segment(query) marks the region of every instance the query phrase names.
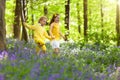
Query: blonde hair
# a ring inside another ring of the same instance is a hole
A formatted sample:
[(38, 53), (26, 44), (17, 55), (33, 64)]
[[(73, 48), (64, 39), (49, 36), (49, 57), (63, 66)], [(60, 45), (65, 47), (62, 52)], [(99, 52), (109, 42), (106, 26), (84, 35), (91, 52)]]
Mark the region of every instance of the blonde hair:
[(43, 19), (47, 20), (47, 17), (45, 16), (43, 16), (39, 18), (38, 23), (40, 23), (40, 21), (45, 20)]

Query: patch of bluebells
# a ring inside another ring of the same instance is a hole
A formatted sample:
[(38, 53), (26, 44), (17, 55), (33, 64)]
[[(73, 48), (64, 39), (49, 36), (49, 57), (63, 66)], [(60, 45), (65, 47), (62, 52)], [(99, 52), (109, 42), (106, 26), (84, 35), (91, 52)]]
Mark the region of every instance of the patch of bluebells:
[(36, 80), (40, 75), (40, 63), (36, 63), (36, 65), (35, 63), (32, 69), (31, 68), (30, 75), (31, 79), (32, 79)]
[[(100, 49), (93, 49), (94, 45), (93, 47), (92, 45), (88, 47), (88, 45), (81, 48), (80, 45), (73, 42), (72, 43), (66, 42), (61, 44), (60, 52), (59, 55), (54, 55), (51, 47), (49, 43), (47, 43), (47, 47), (48, 51), (46, 55), (38, 56), (36, 55), (35, 50), (36, 45), (35, 44), (33, 40), (31, 40), (27, 43), (23, 41), (12, 40), (8, 40), (8, 50), (6, 51), (1, 51), (0, 54), (2, 56), (0, 59), (1, 59), (0, 68), (0, 80), (16, 80), (14, 79), (21, 80), (112, 80), (109, 75), (110, 74), (116, 70), (112, 67), (115, 66), (109, 62), (106, 65), (105, 61), (110, 60), (109, 57), (105, 57), (105, 56), (109, 56), (111, 54), (101, 54), (107, 52), (107, 51), (111, 52), (116, 50), (116, 53), (120, 51), (119, 50), (118, 48), (112, 48), (112, 50), (108, 49), (107, 49), (100, 51)], [(102, 58), (104, 58), (106, 59), (104, 62)], [(103, 64), (105, 65), (100, 65)], [(7, 58), (6, 56), (7, 54)]]

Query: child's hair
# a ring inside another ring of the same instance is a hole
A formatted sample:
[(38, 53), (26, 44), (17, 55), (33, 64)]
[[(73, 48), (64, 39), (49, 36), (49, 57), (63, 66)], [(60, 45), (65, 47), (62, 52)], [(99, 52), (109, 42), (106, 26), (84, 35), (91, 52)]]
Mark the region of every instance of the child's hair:
[(54, 21), (54, 19), (58, 16), (60, 15), (58, 14), (54, 14), (52, 17), (51, 21), (50, 22), (50, 26)]
[(39, 24), (41, 20), (42, 21), (44, 19), (48, 20), (47, 19), (47, 17), (45, 16), (43, 16), (39, 18), (38, 22)]

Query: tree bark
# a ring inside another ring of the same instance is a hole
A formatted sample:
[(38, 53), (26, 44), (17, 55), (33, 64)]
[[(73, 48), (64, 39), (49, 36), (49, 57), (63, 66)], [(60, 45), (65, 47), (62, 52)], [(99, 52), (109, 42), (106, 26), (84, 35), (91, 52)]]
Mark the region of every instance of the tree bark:
[(87, 33), (88, 25), (88, 21), (87, 8), (87, 0), (84, 0), (83, 4), (84, 8), (84, 37), (86, 41), (87, 39)]
[(65, 27), (68, 31), (69, 29), (69, 23), (70, 15), (69, 17), (70, 13), (70, 0), (68, 0), (66, 1), (67, 5), (65, 5)]
[(78, 1), (77, 6), (77, 12), (78, 24), (78, 32), (81, 33), (81, 29), (80, 24), (81, 26), (80, 14), (80, 9), (79, 5), (80, 5)]
[(22, 26), (23, 26), (22, 29), (22, 40), (28, 41), (27, 31), (26, 30), (24, 25), (23, 24), (23, 22), (27, 20), (26, 11), (27, 1), (25, 0), (21, 0), (21, 16)]
[[(31, 16), (31, 24), (34, 25), (34, 15), (32, 11)], [(30, 0), (30, 4), (31, 12), (34, 8), (33, 7), (33, 0)], [(33, 30), (29, 30), (30, 34), (29, 35), (32, 39), (33, 37)]]
[(120, 7), (118, 2), (120, 1), (117, 0), (116, 9), (116, 27), (117, 39), (117, 46), (120, 46)]
[(16, 5), (15, 12), (14, 25), (13, 23), (14, 31), (14, 38), (20, 40), (20, 28), (21, 30), (20, 25), (20, 15), (21, 15), (19, 11), (20, 11), (20, 0), (16, 0)]
[(6, 33), (5, 20), (5, 6), (6, 0), (0, 0), (0, 50), (2, 50), (6, 49)]
[(101, 29), (102, 27), (101, 32), (101, 36), (103, 41), (104, 32), (103, 27), (104, 27), (103, 22), (104, 13), (103, 12), (103, 7), (102, 0), (101, 1)]
[(44, 5), (44, 15), (47, 16), (48, 12), (47, 5)]

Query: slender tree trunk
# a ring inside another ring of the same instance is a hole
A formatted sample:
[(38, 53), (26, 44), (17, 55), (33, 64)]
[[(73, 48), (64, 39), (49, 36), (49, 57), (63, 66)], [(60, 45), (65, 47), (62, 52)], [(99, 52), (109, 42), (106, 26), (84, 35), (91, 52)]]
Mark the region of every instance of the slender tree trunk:
[[(48, 9), (46, 4), (44, 4), (44, 16), (47, 16), (48, 13)], [(47, 2), (47, 0), (42, 0), (45, 2), (43, 3)]]
[[(30, 0), (30, 3), (31, 13), (32, 11), (31, 15), (31, 22), (32, 20), (31, 24), (34, 25), (34, 16), (33, 11), (32, 13), (33, 9), (33, 0)], [(33, 32), (34, 31), (30, 30), (29, 29), (31, 38), (33, 38)]]
[(34, 25), (34, 14), (31, 14), (31, 22), (32, 20), (31, 24)]
[(86, 42), (87, 40), (87, 33), (88, 25), (88, 21), (87, 8), (87, 0), (84, 0), (83, 4), (84, 6), (84, 36)]
[(27, 31), (26, 30), (23, 24), (24, 20), (25, 22), (27, 18), (26, 14), (26, 10), (27, 2), (26, 0), (21, 0), (21, 14), (22, 26), (23, 26), (22, 29), (22, 40), (28, 41)]
[[(48, 13), (48, 9), (46, 4), (44, 6), (44, 16), (46, 16), (47, 18)], [(48, 23), (47, 21), (46, 25), (50, 24)], [(49, 32), (49, 30), (46, 31)], [(46, 0), (44, 1), (46, 2)]]
[(47, 16), (48, 12), (47, 5), (45, 3), (44, 8), (44, 15)]
[[(33, 38), (34, 35), (32, 34), (34, 34), (33, 31), (34, 30), (29, 30), (30, 34), (29, 33), (30, 38)], [(31, 14), (31, 22), (32, 20), (31, 24), (34, 25), (34, 14)]]
[(6, 49), (6, 33), (5, 20), (5, 6), (6, 0), (0, 0), (0, 50), (2, 50)]
[(101, 32), (101, 36), (103, 41), (104, 32), (103, 27), (104, 29), (103, 20), (104, 15), (103, 11), (103, 7), (102, 0), (101, 1), (101, 29), (102, 27)]
[(117, 46), (120, 46), (120, 6), (118, 2), (120, 1), (118, 0), (117, 0), (116, 9), (116, 26), (117, 38)]
[(80, 9), (79, 5), (80, 5), (78, 1), (77, 6), (77, 12), (78, 24), (78, 32), (81, 33), (81, 29), (80, 24), (81, 26), (80, 14)]
[(18, 39), (19, 41), (20, 39), (20, 28), (21, 30), (20, 25), (20, 11), (19, 13), (20, 9), (20, 0), (16, 0), (16, 6), (15, 11), (15, 15), (13, 27), (14, 31), (14, 38)]
[(92, 18), (91, 13), (92, 15), (92, 10), (89, 5), (89, 21), (88, 19), (89, 23), (89, 30), (91, 33), (92, 29), (92, 24), (91, 26), (92, 22)]
[[(33, 12), (31, 14), (31, 21), (32, 21), (31, 23), (33, 26), (34, 22), (34, 16)], [(31, 0), (31, 6), (30, 4), (31, 11), (33, 11), (33, 5), (33, 1)]]
[(65, 5), (65, 27), (68, 31), (69, 29), (69, 25), (70, 13), (70, 0), (68, 0), (66, 1), (67, 5)]

